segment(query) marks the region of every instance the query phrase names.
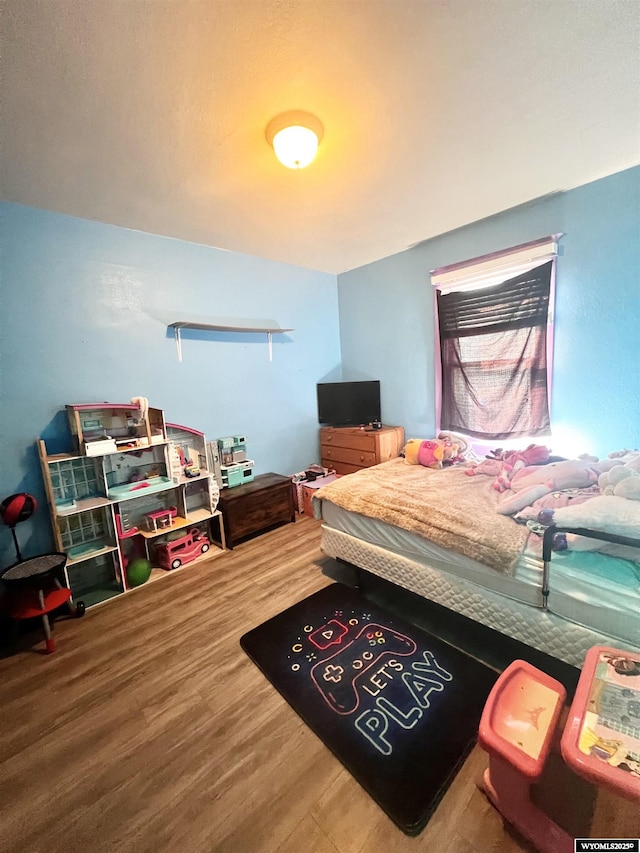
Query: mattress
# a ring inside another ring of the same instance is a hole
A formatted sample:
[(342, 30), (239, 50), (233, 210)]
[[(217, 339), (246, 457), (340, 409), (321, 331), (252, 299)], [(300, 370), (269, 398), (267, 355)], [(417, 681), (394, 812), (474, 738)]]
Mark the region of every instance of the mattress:
[(409, 531), (344, 510), (325, 500), (322, 504), (323, 530), (323, 548), (331, 556), (341, 558), (576, 666), (580, 666), (587, 649), (596, 644), (623, 644), (626, 649), (640, 650), (640, 565), (592, 553), (555, 554), (551, 564), (551, 590), (547, 611), (541, 610), (542, 563), (539, 538), (532, 534), (533, 543), (522, 556), (512, 576), (507, 576), (468, 558), (442, 548)]
[(322, 517), (326, 524), (333, 528), (401, 555), (426, 561), (432, 567), (449, 572), (485, 588), (494, 590), (512, 599), (537, 607), (542, 607), (541, 583), (542, 577), (542, 558), (525, 552), (521, 557), (511, 576), (505, 574), (463, 555), (444, 548), (417, 534), (375, 519), (345, 510), (324, 499), (322, 503)]

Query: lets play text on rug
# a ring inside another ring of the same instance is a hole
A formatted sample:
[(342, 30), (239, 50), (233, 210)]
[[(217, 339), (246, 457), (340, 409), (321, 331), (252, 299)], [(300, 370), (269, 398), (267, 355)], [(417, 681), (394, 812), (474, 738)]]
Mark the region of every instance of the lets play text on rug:
[(294, 709), (388, 815), (406, 834), (415, 835), (423, 828), (475, 742), (483, 705), (498, 673), (441, 640), (383, 610), (352, 589), (335, 582), (242, 636), (242, 648)]

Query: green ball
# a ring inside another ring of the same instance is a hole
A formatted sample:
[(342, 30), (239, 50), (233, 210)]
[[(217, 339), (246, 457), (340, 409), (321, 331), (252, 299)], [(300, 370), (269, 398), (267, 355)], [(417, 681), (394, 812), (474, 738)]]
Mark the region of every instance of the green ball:
[(126, 571), (127, 581), (129, 587), (135, 587), (146, 583), (150, 576), (152, 567), (150, 562), (143, 558), (137, 558), (128, 564)]

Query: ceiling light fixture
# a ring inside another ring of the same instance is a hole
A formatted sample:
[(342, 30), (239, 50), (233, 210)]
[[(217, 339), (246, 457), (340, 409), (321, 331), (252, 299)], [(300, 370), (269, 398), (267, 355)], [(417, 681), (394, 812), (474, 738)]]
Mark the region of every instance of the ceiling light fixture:
[(266, 127), (266, 139), (273, 147), (277, 158), (285, 166), (292, 169), (300, 169), (306, 167), (314, 160), (319, 143), (322, 139), (324, 131), (321, 122), (314, 116), (304, 111), (292, 110), (281, 114), (272, 119)]

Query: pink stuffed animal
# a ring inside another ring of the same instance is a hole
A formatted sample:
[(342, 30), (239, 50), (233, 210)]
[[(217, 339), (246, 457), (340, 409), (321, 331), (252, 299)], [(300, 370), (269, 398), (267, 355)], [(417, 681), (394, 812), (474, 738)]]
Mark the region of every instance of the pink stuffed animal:
[(487, 458), (464, 471), (467, 476), (474, 476), (478, 474), (483, 474), (494, 477), (498, 476), (502, 473), (503, 464), (501, 460), (494, 458)]
[(510, 488), (511, 481), (516, 472), (527, 466), (541, 465), (547, 462), (549, 458), (549, 449), (544, 446), (531, 444), (522, 451), (504, 451), (497, 449), (493, 454), (478, 465), (465, 471), (467, 475), (484, 474), (496, 477), (492, 487), (497, 491), (503, 492)]
[(504, 492), (511, 487), (511, 483), (517, 472), (531, 466), (543, 465), (548, 462), (549, 456), (549, 449), (544, 446), (531, 444), (523, 451), (516, 451), (508, 452), (503, 458), (503, 469), (493, 485), (494, 489), (500, 492)]
[(517, 471), (512, 478), (510, 492), (502, 498), (497, 508), (499, 513), (507, 515), (517, 512), (532, 504), (537, 500), (550, 492), (574, 488), (586, 488), (597, 483), (599, 473), (606, 468), (607, 463), (593, 463), (580, 460), (566, 460), (545, 465), (522, 468)]

